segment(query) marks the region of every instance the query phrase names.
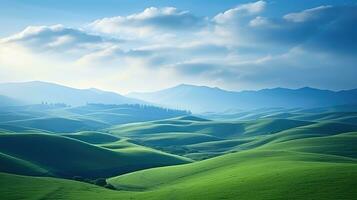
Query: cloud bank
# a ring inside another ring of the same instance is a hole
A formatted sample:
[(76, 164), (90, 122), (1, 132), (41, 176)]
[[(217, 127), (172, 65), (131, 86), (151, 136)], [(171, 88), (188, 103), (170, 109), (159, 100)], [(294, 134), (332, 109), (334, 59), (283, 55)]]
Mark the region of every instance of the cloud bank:
[[(80, 27), (67, 27), (63, 25), (43, 26), (29, 26), (19, 33), (0, 39), (0, 67), (4, 80), (42, 79), (81, 85), (92, 85), (124, 92), (135, 90), (153, 90), (167, 87), (182, 83), (190, 83), (224, 87), (230, 89), (253, 89), (269, 87), (299, 87), (308, 86), (333, 89), (344, 89), (357, 87), (354, 75), (357, 74), (357, 6), (353, 5), (338, 6), (324, 5), (278, 16), (272, 17), (265, 14), (267, 10), (276, 5), (261, 1), (238, 5), (211, 17), (195, 15), (191, 12), (172, 7), (157, 8), (149, 7), (140, 12), (125, 16), (117, 16), (94, 20)], [(17, 76), (11, 75), (15, 69)]]

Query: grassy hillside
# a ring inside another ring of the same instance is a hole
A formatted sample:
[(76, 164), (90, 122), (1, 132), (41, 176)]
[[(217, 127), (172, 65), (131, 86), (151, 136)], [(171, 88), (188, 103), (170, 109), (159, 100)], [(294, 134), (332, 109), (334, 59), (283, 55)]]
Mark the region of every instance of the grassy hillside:
[(14, 157), (1, 153), (0, 154), (0, 170), (1, 172), (14, 173), (18, 173), (36, 176), (52, 175), (48, 171), (30, 162)]
[(221, 122), (205, 121), (207, 122), (175, 119), (170, 120), (165, 120), (149, 122), (138, 123), (134, 123), (120, 126), (115, 126), (108, 129), (109, 132), (116, 135), (122, 135), (130, 137), (140, 137), (145, 134), (151, 134), (173, 132), (184, 132), (188, 133), (193, 132), (212, 135), (210, 136), (226, 137), (243, 133), (244, 129), (243, 124), (237, 123), (225, 122)]
[(251, 121), (248, 123), (246, 123), (244, 134), (246, 134), (250, 136), (253, 135), (266, 135), (275, 133), (293, 128), (309, 125), (314, 123), (313, 122), (285, 119), (260, 119), (262, 120)]
[(88, 104), (85, 106), (76, 107), (72, 108), (66, 110), (69, 112), (81, 116), (81, 117), (103, 122), (112, 125), (147, 121), (163, 119), (175, 117), (189, 114), (189, 112), (185, 111), (169, 109), (152, 106), (144, 105), (125, 105), (127, 104), (119, 105), (115, 105), (93, 104)]
[(34, 133), (38, 132), (51, 133), (47, 131), (46, 131), (33, 128), (19, 126), (15, 125), (1, 124), (0, 125), (0, 129), (7, 133)]
[[(172, 198), (179, 199), (200, 199), (204, 196), (207, 199), (304, 199), (351, 199), (357, 196), (357, 191), (354, 186), (357, 184), (357, 160), (347, 157), (329, 155), (325, 154), (303, 153), (292, 151), (266, 150), (254, 150), (230, 154), (186, 165), (167, 167), (145, 170), (109, 179), (110, 183), (123, 190), (134, 191), (140, 191), (145, 194), (147, 199), (168, 199)], [(355, 139), (354, 145), (357, 144)]]
[[(126, 148), (121, 151), (112, 151), (108, 149), (92, 145), (76, 140), (64, 137), (42, 134), (4, 134), (0, 136), (0, 150), (3, 154), (31, 163), (44, 169), (56, 176), (71, 178), (74, 176), (79, 176), (91, 178), (102, 177), (107, 177), (152, 167), (188, 163), (187, 159), (156, 151), (151, 151), (147, 149), (140, 151), (128, 151)], [(22, 170), (17, 170), (16, 173), (21, 174), (32, 174)], [(12, 165), (8, 163), (8, 168), (2, 171), (11, 171)], [(17, 164), (16, 167), (20, 168)]]
[(325, 113), (303, 114), (292, 118), (302, 120), (309, 121), (331, 121), (345, 123), (357, 125), (357, 112), (323, 112)]
[(205, 113), (201, 114), (202, 117), (214, 120), (234, 120), (238, 121), (247, 120), (256, 120), (268, 118), (271, 119), (293, 119), (307, 121), (312, 121), (333, 120), (341, 122), (345, 122), (344, 120), (345, 116), (347, 119), (352, 118), (351, 120), (355, 123), (357, 109), (357, 105), (338, 105), (340, 106), (325, 107), (321, 107), (308, 109), (298, 108), (288, 108), (290, 109), (282, 108), (266, 108), (250, 110), (230, 110), (222, 112), (217, 112)]
[(27, 199), (36, 200), (51, 200), (56, 199), (61, 200), (65, 200), (72, 199), (70, 200), (95, 199), (109, 199), (118, 198), (122, 197), (117, 191), (113, 191), (100, 187), (90, 184), (74, 181), (62, 179), (42, 177), (41, 178), (37, 177), (24, 176), (16, 175), (12, 174), (0, 173), (0, 196), (2, 199), (11, 200)]
[(80, 119), (75, 119), (56, 117), (47, 117), (45, 118), (40, 118), (24, 120), (20, 120), (8, 122), (7, 121), (6, 125), (14, 125), (24, 127), (28, 127), (43, 130), (54, 132), (73, 132), (85, 130), (94, 130), (106, 127), (107, 126), (105, 123), (97, 122), (99, 121)]
[(118, 135), (137, 137), (142, 137), (146, 134), (152, 134), (174, 132), (187, 132), (185, 133), (193, 132), (205, 134), (222, 138), (230, 138), (239, 137), (243, 134), (250, 134), (248, 136), (274, 133), (292, 128), (313, 124), (313, 122), (295, 120), (285, 119), (264, 119), (256, 121), (243, 121), (239, 122), (225, 121), (211, 121), (188, 116), (186, 117), (174, 118), (172, 119), (138, 123), (127, 124), (125, 125), (114, 126), (108, 129), (108, 132)]
[(276, 142), (261, 148), (266, 148), (273, 149), (277, 150), (282, 149), (289, 151), (309, 152), (322, 154), (326, 154), (347, 157), (357, 159), (357, 132), (352, 132), (330, 136), (320, 137), (307, 138), (295, 140), (292, 140), (284, 142)]
[(355, 187), (357, 183), (357, 165), (355, 160), (341, 157), (317, 154), (277, 151), (254, 151), (236, 153), (186, 165), (158, 168), (141, 171), (109, 179), (110, 183), (115, 185), (120, 191), (108, 190), (84, 183), (60, 179), (29, 177), (0, 173), (0, 195), (8, 199), (57, 199), (203, 199), (272, 199), (353, 199), (357, 194)]
[(67, 134), (62, 134), (62, 136), (64, 136), (79, 140), (85, 142), (93, 144), (102, 144), (114, 142), (119, 140), (120, 138), (117, 137), (113, 135), (104, 133), (103, 132), (93, 131), (84, 131), (80, 132)]
[[(354, 122), (355, 112), (321, 112), (314, 110), (293, 109), (288, 112), (283, 109), (260, 109), (256, 115), (244, 114), (246, 118), (260, 116), (258, 120), (238, 121), (214, 121), (192, 116), (180, 116), (174, 118), (118, 125), (96, 131), (60, 132), (55, 122), (39, 126), (26, 127), (24, 122), (42, 119), (49, 119), (54, 115), (63, 115), (65, 119), (82, 120), (96, 120), (101, 123), (112, 119), (98, 119), (97, 114), (103, 114), (103, 105), (98, 106), (72, 109), (52, 110), (46, 118), (17, 119), (9, 120), (0, 125), (0, 171), (5, 173), (0, 173), (0, 196), (8, 199), (175, 199), (274, 199), (354, 199), (357, 195), (357, 126)], [(84, 183), (66, 180), (60, 178), (72, 179), (75, 175), (92, 179), (106, 176), (108, 182), (116, 187), (117, 192)], [(111, 113), (117, 116), (129, 111), (123, 108), (108, 106), (106, 114)], [(40, 133), (44, 125), (53, 128), (57, 135)], [(58, 178), (49, 178), (43, 176), (53, 176)], [(32, 175), (20, 176), (14, 174)]]
[(118, 136), (131, 138), (137, 143), (159, 149), (168, 152), (185, 156), (193, 159), (198, 160), (223, 154), (245, 143), (250, 143), (244, 146), (252, 145), (255, 147), (271, 136), (283, 131), (315, 124), (314, 122), (286, 119), (263, 119), (251, 121), (240, 121), (236, 122), (228, 121), (212, 121), (190, 116), (148, 122), (134, 123), (124, 125), (114, 126), (106, 130), (110, 133)]
[(152, 146), (162, 146), (169, 145), (167, 146), (177, 145), (175, 146), (182, 145), (186, 145), (199, 143), (213, 141), (221, 140), (222, 139), (216, 137), (205, 134), (196, 133), (176, 132), (166, 132), (168, 133), (163, 133), (153, 134), (144, 138), (140, 140), (141, 139), (137, 140), (143, 143)]
[[(27, 130), (34, 130), (58, 133), (69, 133), (83, 131), (95, 131), (115, 125), (136, 122), (140, 122), (163, 119), (181, 116), (189, 114), (189, 112), (185, 111), (162, 108), (153, 106), (139, 105), (115, 105), (93, 104), (88, 104), (85, 106), (75, 107), (71, 107), (64, 104), (40, 104), (36, 105), (14, 106), (2, 108), (0, 112), (0, 128), (10, 131), (19, 132), (30, 132)], [(2, 127), (7, 127), (7, 129)]]

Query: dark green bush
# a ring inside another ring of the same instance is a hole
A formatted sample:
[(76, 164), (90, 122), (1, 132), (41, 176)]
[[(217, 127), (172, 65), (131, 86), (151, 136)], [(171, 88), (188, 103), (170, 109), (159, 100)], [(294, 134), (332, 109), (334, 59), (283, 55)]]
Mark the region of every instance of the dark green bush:
[(108, 189), (115, 190), (116, 188), (112, 185), (108, 183), (104, 186), (104, 187)]
[(107, 179), (101, 178), (97, 178), (99, 179), (94, 180), (94, 184), (100, 186), (104, 187), (107, 183), (106, 180)]
[(80, 176), (73, 176), (72, 180), (73, 179), (74, 180), (83, 182), (84, 180), (84, 178)]

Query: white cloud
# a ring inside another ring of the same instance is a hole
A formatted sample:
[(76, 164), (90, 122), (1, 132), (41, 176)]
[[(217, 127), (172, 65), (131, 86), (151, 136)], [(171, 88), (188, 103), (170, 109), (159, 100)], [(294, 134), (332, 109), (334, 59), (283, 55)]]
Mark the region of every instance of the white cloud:
[(288, 21), (299, 23), (304, 22), (309, 20), (318, 19), (322, 13), (326, 11), (328, 9), (332, 8), (332, 6), (321, 6), (314, 8), (305, 10), (301, 12), (293, 13), (286, 14), (283, 18)]
[(233, 20), (238, 17), (247, 15), (251, 15), (258, 14), (264, 10), (266, 6), (266, 2), (264, 1), (256, 1), (258, 2), (243, 4), (238, 6), (232, 9), (230, 9), (226, 11), (215, 16), (213, 20), (217, 23), (225, 23), (228, 21)]
[(54, 39), (54, 41), (49, 43), (48, 44), (49, 47), (57, 47), (72, 43), (73, 41), (74, 43), (75, 38), (71, 37), (73, 36), (67, 35), (62, 35), (64, 36), (60, 36)]
[[(31, 26), (18, 33), (0, 40), (0, 79), (5, 80), (11, 73), (14, 80), (33, 79), (70, 83), (81, 86), (87, 85), (122, 91), (137, 90), (147, 90), (170, 86), (181, 82), (222, 86), (234, 89), (244, 87), (250, 88), (259, 87), (287, 86), (292, 87), (309, 85), (323, 87), (333, 81), (340, 87), (352, 87), (354, 67), (356, 60), (352, 55), (357, 50), (356, 27), (356, 7), (342, 8), (323, 6), (271, 18), (264, 15), (265, 0), (241, 5), (221, 13), (210, 19), (198, 17), (187, 11), (182, 11), (172, 7), (160, 8), (152, 7), (131, 15), (99, 19), (82, 28), (72, 28), (61, 25), (47, 26)], [(336, 72), (343, 72), (344, 78), (333, 77)], [(310, 69), (313, 73), (306, 75)], [(319, 80), (319, 75), (325, 79)], [(112, 38), (126, 38), (121, 40)]]
[(95, 32), (116, 35), (127, 38), (132, 38), (152, 36), (159, 32), (176, 34), (181, 31), (189, 31), (197, 28), (203, 25), (204, 20), (200, 18), (195, 16), (187, 11), (181, 11), (173, 7), (167, 7), (161, 8), (151, 7), (147, 8), (142, 12), (126, 16), (119, 16), (107, 18), (99, 19), (87, 25), (87, 28)]
[(105, 38), (101, 36), (90, 34), (82, 30), (73, 28), (66, 27), (62, 25), (54, 25), (52, 26), (31, 26), (27, 27), (22, 31), (18, 33), (0, 40), (0, 44), (9, 44), (11, 43), (21, 45), (30, 49), (34, 51), (43, 52), (48, 52), (66, 54), (67, 57), (72, 55), (76, 56), (80, 55), (96, 50), (112, 46), (112, 45), (120, 42), (120, 41), (112, 39)]
[(265, 26), (270, 25), (270, 23), (268, 19), (264, 17), (258, 16), (256, 18), (252, 19), (249, 23), (250, 26), (254, 27)]

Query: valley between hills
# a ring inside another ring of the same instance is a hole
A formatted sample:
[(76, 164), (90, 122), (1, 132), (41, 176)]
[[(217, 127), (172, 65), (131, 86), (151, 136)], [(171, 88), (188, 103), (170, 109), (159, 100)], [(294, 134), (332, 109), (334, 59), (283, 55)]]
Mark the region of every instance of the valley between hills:
[[(84, 105), (72, 106), (59, 103), (20, 104), (11, 97), (4, 99), (0, 115), (0, 195), (2, 199), (196, 199), (345, 199), (354, 199), (357, 195), (357, 106), (351, 104), (322, 107), (304, 108), (261, 108), (253, 110), (231, 110), (224, 112), (214, 112), (192, 113), (186, 110), (170, 109), (156, 105), (88, 103)], [(13, 105), (8, 105), (9, 101), (13, 101)]]

